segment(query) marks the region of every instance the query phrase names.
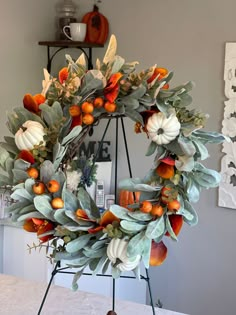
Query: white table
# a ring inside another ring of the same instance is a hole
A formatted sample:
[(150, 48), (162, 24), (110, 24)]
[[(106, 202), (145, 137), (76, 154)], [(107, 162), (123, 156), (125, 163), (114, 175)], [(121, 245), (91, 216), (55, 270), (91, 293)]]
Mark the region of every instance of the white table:
[[(43, 308), (41, 314), (46, 315), (106, 315), (111, 308), (112, 303), (110, 298), (104, 297), (104, 296), (81, 291), (74, 292), (66, 288), (52, 285), (49, 292)], [(0, 274), (0, 315), (37, 315), (38, 310), (45, 292), (47, 284), (44, 284), (32, 281), (25, 280), (11, 276)], [(117, 315), (151, 315), (153, 314), (150, 306), (123, 301), (116, 301), (116, 311)], [(156, 311), (156, 315), (184, 315), (184, 314), (157, 308)]]

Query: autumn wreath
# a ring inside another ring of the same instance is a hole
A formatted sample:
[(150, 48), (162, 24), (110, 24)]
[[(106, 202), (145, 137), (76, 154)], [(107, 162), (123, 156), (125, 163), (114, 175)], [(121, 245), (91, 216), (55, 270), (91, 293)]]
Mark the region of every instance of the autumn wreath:
[[(7, 208), (11, 220), (22, 225), (26, 231), (37, 233), (41, 245), (48, 242), (51, 249), (51, 257), (56, 261), (65, 261), (68, 266), (78, 268), (77, 279), (87, 265), (94, 273), (105, 272), (110, 264), (113, 277), (118, 277), (122, 271), (132, 270), (138, 276), (141, 260), (145, 267), (160, 265), (167, 257), (167, 249), (163, 241), (166, 236), (175, 241), (184, 221), (191, 225), (197, 224), (197, 215), (191, 203), (198, 201), (202, 188), (216, 187), (221, 179), (219, 173), (206, 167), (198, 161), (208, 158), (207, 143), (220, 143), (226, 139), (219, 133), (203, 131), (207, 115), (187, 107), (193, 102), (189, 93), (193, 86), (191, 82), (170, 89), (169, 84), (173, 74), (165, 69), (154, 66), (137, 74), (135, 70), (137, 62), (126, 63), (124, 59), (116, 54), (116, 38), (112, 34), (107, 51), (102, 62), (97, 60), (95, 69), (87, 70), (85, 58), (83, 54), (74, 62), (70, 56), (66, 55), (67, 65), (59, 73), (58, 78), (54, 78), (44, 69), (43, 91), (36, 95), (26, 94), (23, 99), (23, 106), (8, 114), (7, 125), (13, 136), (5, 136), (0, 148), (0, 164), (1, 168), (0, 185), (11, 185), (14, 203)], [(80, 146), (92, 129), (101, 119), (114, 117), (118, 115), (127, 116), (135, 122), (135, 132), (149, 138), (150, 142), (146, 155), (154, 155), (153, 165), (144, 178), (126, 178), (119, 183), (119, 204), (114, 204), (108, 209), (99, 209), (85, 188), (97, 179), (93, 157), (83, 160), (78, 154)]]

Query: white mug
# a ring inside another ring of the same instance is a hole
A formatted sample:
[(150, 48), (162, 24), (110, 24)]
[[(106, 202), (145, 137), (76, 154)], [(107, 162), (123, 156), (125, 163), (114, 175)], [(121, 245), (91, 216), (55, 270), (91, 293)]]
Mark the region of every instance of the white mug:
[[(85, 38), (86, 34), (87, 27), (86, 23), (70, 23), (70, 25), (67, 25), (63, 27), (63, 31), (67, 38), (68, 38), (73, 41), (79, 41), (83, 42)], [(69, 29), (70, 31), (71, 36), (70, 36), (66, 33), (66, 29)]]

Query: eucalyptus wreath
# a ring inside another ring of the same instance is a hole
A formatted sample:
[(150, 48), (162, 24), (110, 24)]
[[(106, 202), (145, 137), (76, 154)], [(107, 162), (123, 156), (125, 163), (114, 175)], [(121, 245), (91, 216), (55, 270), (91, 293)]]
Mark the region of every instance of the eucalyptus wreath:
[[(70, 56), (66, 55), (67, 66), (61, 69), (57, 77), (53, 77), (44, 69), (43, 91), (37, 95), (26, 94), (23, 99), (23, 106), (16, 108), (7, 114), (7, 126), (13, 136), (5, 136), (0, 148), (0, 164), (1, 168), (0, 185), (13, 187), (11, 197), (14, 202), (6, 209), (12, 221), (20, 225), (27, 231), (36, 233), (42, 246), (49, 246), (51, 258), (55, 261), (64, 261), (70, 267), (78, 269), (73, 286), (77, 287), (76, 281), (87, 266), (95, 274), (99, 272), (105, 273), (110, 265), (113, 278), (119, 277), (122, 271), (132, 270), (139, 277), (141, 261), (145, 267), (160, 265), (167, 257), (167, 249), (163, 240), (168, 237), (175, 241), (184, 222), (190, 225), (197, 224), (197, 214), (192, 204), (198, 201), (202, 189), (216, 187), (220, 181), (220, 173), (205, 166), (200, 162), (208, 157), (207, 143), (222, 143), (226, 139), (221, 134), (203, 130), (208, 115), (191, 108), (192, 99), (189, 93), (193, 86), (192, 81), (176, 87), (171, 87), (172, 72), (155, 65), (141, 72), (136, 71), (137, 62), (128, 63), (121, 57), (116, 54), (117, 46), (116, 39), (113, 34), (102, 62), (97, 59), (95, 68), (88, 70), (83, 53), (75, 62)], [(144, 178), (127, 178), (119, 181), (120, 200), (108, 209), (98, 208), (95, 202), (85, 188), (96, 180), (96, 162), (93, 157), (84, 160), (79, 154), (80, 146), (102, 119), (111, 119), (118, 116), (128, 117), (133, 121), (137, 137), (144, 136), (151, 140), (145, 155), (154, 155), (154, 161)]]

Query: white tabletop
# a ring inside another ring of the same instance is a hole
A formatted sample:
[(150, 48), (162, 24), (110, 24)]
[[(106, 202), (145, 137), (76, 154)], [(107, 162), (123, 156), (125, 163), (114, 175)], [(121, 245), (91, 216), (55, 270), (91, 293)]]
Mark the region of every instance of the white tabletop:
[[(52, 285), (49, 291), (48, 295), (41, 313), (41, 315), (50, 315), (54, 314), (59, 315), (106, 315), (109, 310), (111, 310), (111, 299), (101, 295), (80, 291), (74, 292), (68, 289), (61, 287)], [(46, 284), (25, 280), (11, 276), (0, 274), (0, 315), (37, 315), (39, 308), (47, 286)], [(152, 315), (153, 313), (150, 306), (124, 301), (116, 301), (116, 311), (117, 315)], [(156, 315), (184, 315), (184, 314), (157, 308), (156, 311)]]

